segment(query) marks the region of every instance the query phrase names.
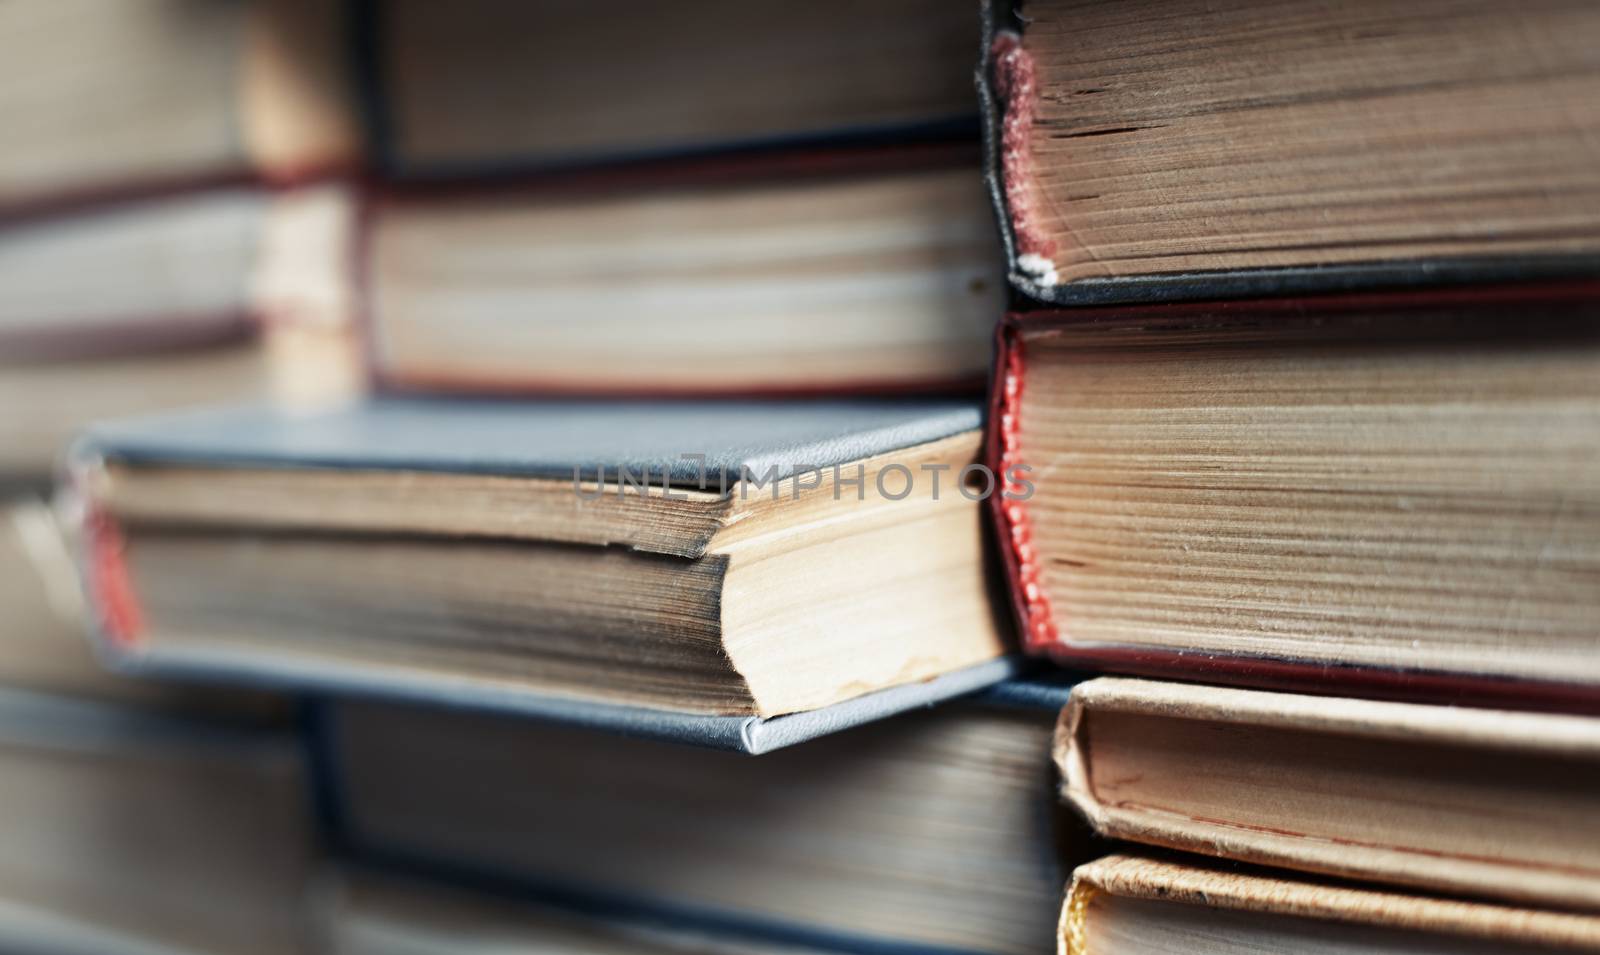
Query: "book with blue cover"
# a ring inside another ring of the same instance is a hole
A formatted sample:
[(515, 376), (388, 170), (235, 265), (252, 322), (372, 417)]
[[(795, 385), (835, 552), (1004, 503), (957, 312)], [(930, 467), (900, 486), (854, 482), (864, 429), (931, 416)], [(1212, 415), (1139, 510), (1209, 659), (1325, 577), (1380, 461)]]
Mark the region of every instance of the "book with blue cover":
[(290, 734), (194, 720), (163, 712), (7, 687), (0, 687), (0, 805), (0, 949), (7, 952), (151, 955), (274, 955), (301, 950), (306, 936), (301, 903), (315, 848), (302, 745)]
[(1090, 851), (1085, 828), (1056, 811), (1048, 756), (1053, 728), (1071, 685), (1059, 678), (1008, 681), (985, 693), (843, 732), (758, 759), (584, 732), (540, 721), (358, 701), (335, 704), (324, 710), (322, 769), (335, 841), (350, 858), (615, 920), (653, 920), (676, 928), (842, 952), (1019, 955), (1050, 950), (1066, 871)]
[(558, 955), (827, 955), (836, 951), (684, 927), (660, 920), (620, 920), (611, 913), (578, 913), (506, 892), (464, 887), (447, 880), (394, 871), (386, 867), (343, 863), (324, 871), (311, 890), (315, 935), (323, 950), (348, 955), (492, 955), (508, 952)]
[(997, 484), (976, 462), (980, 410), (965, 401), (699, 402), (416, 402), (390, 399), (311, 415), (251, 409), (205, 411), (101, 426), (79, 443), (70, 470), (85, 502), (83, 564), (107, 657), (129, 668), (426, 698), (523, 712), (756, 752), (993, 683), (1011, 671), (984, 561), (980, 501)]

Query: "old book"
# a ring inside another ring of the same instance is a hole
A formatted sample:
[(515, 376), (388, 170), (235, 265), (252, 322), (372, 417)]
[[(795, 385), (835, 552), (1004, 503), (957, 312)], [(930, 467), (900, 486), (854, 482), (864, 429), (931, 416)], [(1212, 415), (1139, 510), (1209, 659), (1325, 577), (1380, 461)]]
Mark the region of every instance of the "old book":
[(53, 509), (44, 501), (32, 496), (12, 498), (0, 506), (0, 608), (8, 622), (0, 641), (0, 684), (73, 695), (101, 696), (121, 700), (143, 700), (160, 694), (142, 682), (116, 677), (103, 670), (95, 661), (87, 635), (88, 619), (67, 539)]
[(805, 156), (653, 175), (648, 185), (610, 180), (465, 190), (392, 192), (373, 203), (365, 245), (374, 366), (391, 389), (492, 392), (725, 393), (979, 389), (991, 358), (994, 322), (1005, 302), (1003, 259), (978, 177), (975, 151), (964, 148)]
[(308, 938), (300, 904), (310, 866), (312, 844), (300, 743), (291, 737), (223, 729), (142, 711), (3, 688), (0, 696), (0, 949), (18, 952), (276, 955), (303, 950)]
[(353, 326), (353, 280), (347, 254), (354, 237), (355, 205), (350, 189), (335, 183), (285, 190), (230, 185), (113, 202), (0, 224), (0, 475), (48, 476), (73, 435), (94, 419), (218, 401), (271, 398), (293, 404), (317, 403), (352, 394), (361, 382), (361, 364)]
[(871, 693), (941, 679), (912, 694), (961, 692), (1003, 676), (1005, 645), (984, 574), (977, 404), (963, 401), (433, 403), (390, 399), (309, 415), (258, 409), (204, 411), (96, 427), (74, 455), (75, 482), (89, 500), (86, 567), (106, 650), (129, 666), (223, 672), (285, 682), (351, 685), (564, 715), (590, 722), (659, 723), (666, 732), (751, 748), (751, 722), (817, 710), (820, 730), (832, 725), (831, 708)]
[(331, 955), (495, 955), (513, 951), (522, 955), (815, 955), (827, 951), (734, 934), (697, 931), (651, 919), (621, 920), (611, 911), (578, 912), (519, 897), (506, 891), (462, 886), (455, 882), (373, 867), (346, 864), (320, 876), (311, 897), (318, 951)]
[(1030, 955), (1048, 948), (1063, 886), (1062, 850), (1049, 796), (1049, 728), (1067, 692), (1063, 685), (1022, 683), (981, 697), (872, 724), (756, 759), (486, 715), (354, 702), (336, 705), (321, 730), (340, 839), (354, 856), (435, 871), (614, 917), (650, 916), (679, 926), (844, 951), (924, 951)]
[(687, 4), (658, 0), (626, 0), (609, 8), (602, 24), (583, 3), (483, 0), (447, 5), (407, 1), (364, 4), (365, 83), (377, 153), (392, 171), (414, 175), (457, 174), (825, 141), (978, 136), (971, 73), (977, 50), (978, 20), (973, 7), (934, 0), (890, 0), (865, 6), (836, 1), (754, 7), (728, 0)]
[(985, 65), (994, 190), (1007, 226), (1014, 284), (1030, 296), (1057, 303), (1226, 296), (1528, 274), (1530, 270), (1592, 272), (1600, 232), (1600, 10), (1581, 0), (1543, 0), (1513, 7), (1487, 0), (1431, 0), (1400, 7), (1378, 0), (1330, 5), (1305, 0), (1269, 6), (1166, 0), (1084, 6), (1063, 0), (1000, 3)]
[(273, 0), (215, 4), (173, 0), (107, 5), (88, 0), (17, 0), (0, 10), (0, 56), (10, 79), (0, 97), (0, 127), (7, 130), (7, 161), (0, 169), (0, 211), (99, 195), (167, 188), (180, 183), (257, 177), (299, 178), (349, 166), (354, 159), (359, 137), (348, 84), (344, 81), (346, 36), (341, 4), (327, 0)]
[(1600, 703), (1600, 639), (1593, 624), (1600, 609), (1600, 435), (1600, 300), (1591, 284), (1566, 284), (1070, 310), (1016, 315), (1006, 323), (990, 453), (994, 471), (1023, 478), (995, 497), (1014, 598), (1029, 648), (1072, 662), (1148, 674), (1363, 692), (1594, 710)]
[(71, 507), (56, 507), (34, 495), (19, 495), (0, 502), (0, 611), (7, 623), (0, 630), (0, 686), (153, 709), (239, 725), (262, 726), (286, 724), (291, 713), (287, 701), (267, 694), (195, 684), (180, 685), (111, 673), (96, 657), (89, 639), (89, 618), (66, 529), (72, 518), (58, 513)]
[(1412, 895), (1297, 879), (1291, 876), (1129, 856), (1111, 856), (1077, 868), (1062, 914), (1060, 929), (1062, 955), (1243, 955), (1262, 952), (1295, 952), (1310, 955), (1444, 955), (1519, 955), (1600, 950), (1600, 917)]
[(1061, 717), (1056, 747), (1065, 796), (1106, 836), (1313, 872), (1565, 908), (1600, 908), (1600, 719), (1290, 694), (1104, 677), (1078, 685)]

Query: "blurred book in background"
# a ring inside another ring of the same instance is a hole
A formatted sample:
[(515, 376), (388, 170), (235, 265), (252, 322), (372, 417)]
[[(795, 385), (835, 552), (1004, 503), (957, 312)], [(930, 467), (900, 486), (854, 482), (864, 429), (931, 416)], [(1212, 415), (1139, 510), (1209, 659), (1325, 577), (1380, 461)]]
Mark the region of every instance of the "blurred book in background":
[(935, 0), (760, 5), (626, 0), (599, 17), (582, 3), (478, 1), (447, 7), (415, 2), (361, 3), (357, 20), (370, 152), (392, 180), (373, 206), (365, 258), (376, 374), (386, 388), (437, 393), (742, 394), (978, 390), (986, 373), (994, 316), (1003, 303), (1003, 261), (978, 173), (978, 127), (971, 75), (978, 10)]
[(622, 161), (831, 144), (977, 137), (972, 68), (977, 48), (977, 7), (938, 0), (893, 0), (865, 5), (835, 0), (797, 4), (752, 4), (727, 0), (686, 4), (663, 0), (618, 0), (601, 12), (577, 0), (535, 3), (483, 0), (451, 4), (399, 0), (360, 3), (361, 67), (372, 150), (384, 170), (404, 178), (461, 178)]
[(321, 731), (338, 838), (357, 856), (500, 883), (571, 905), (666, 919), (708, 931), (717, 927), (856, 952), (866, 947), (1029, 955), (1049, 947), (1066, 861), (1085, 850), (1068, 828), (1057, 829), (1044, 759), (1065, 686), (1023, 681), (965, 702), (906, 715), (754, 758), (485, 715), (352, 702), (331, 709)]
[(1443, 955), (1533, 955), (1560, 952), (1591, 952), (1600, 947), (1600, 917), (1407, 894), (1353, 885), (1316, 881), (1264, 870), (1225, 868), (1183, 861), (1116, 854), (1077, 868), (1061, 917), (1059, 951), (1065, 955), (1165, 955), (1172, 952), (1235, 955), (1264, 952), (1294, 952), (1312, 955)]
[(68, 0), (8, 3), (0, 13), (0, 60), (13, 80), (0, 91), (0, 122), (9, 132), (0, 180), (0, 476), (47, 476), (70, 436), (96, 417), (191, 404), (289, 395), (306, 401), (349, 395), (361, 373), (351, 323), (350, 249), (354, 241), (354, 200), (337, 185), (283, 193), (267, 185), (314, 181), (355, 168), (361, 145), (348, 78), (350, 37), (342, 4), (314, 0), (217, 3), (175, 0), (110, 5)]
[(293, 406), (311, 406), (348, 397), (359, 389), (362, 371), (352, 317), (355, 305), (349, 258), (355, 225), (355, 198), (344, 185), (328, 184), (281, 191), (246, 185), (200, 189), (74, 208), (61, 214), (0, 223), (0, 475), (48, 478), (73, 435), (102, 417), (217, 402), (278, 401)]
[(0, 164), (0, 213), (248, 179), (297, 179), (352, 168), (359, 153), (359, 134), (345, 76), (349, 40), (341, 4), (322, 0), (268, 0), (216, 3), (199, 0), (151, 0), (107, 5), (89, 0), (21, 0), (0, 8), (0, 60), (13, 80), (0, 88), (0, 126), (7, 130), (6, 160)]
[(349, 396), (360, 384), (350, 263), (355, 234), (354, 193), (328, 175), (351, 169), (359, 145), (343, 74), (346, 38), (339, 4), (318, 2), (217, 3), (182, 0), (113, 3), (11, 2), (0, 7), (0, 123), (8, 132), (0, 172), (0, 585), (0, 948), (15, 952), (285, 955), (311, 944), (302, 900), (315, 849), (303, 752), (286, 701), (247, 689), (138, 680), (108, 673), (85, 640), (89, 616), (73, 564), (76, 501), (49, 502), (44, 494), (73, 435), (97, 417), (211, 402), (272, 401), (302, 407)]
[(303, 950), (308, 930), (301, 901), (313, 855), (302, 747), (292, 735), (215, 726), (151, 712), (0, 688), (0, 946), (9, 951), (274, 955)]
[(387, 388), (423, 391), (754, 394), (859, 391), (976, 390), (987, 375), (995, 317), (1004, 306), (1003, 264), (987, 199), (976, 178), (976, 147), (959, 145), (724, 160), (708, 168), (653, 170), (489, 189), (390, 190), (371, 206), (364, 264), (375, 371)]
[(501, 955), (510, 951), (523, 955), (821, 955), (828, 950), (740, 935), (705, 932), (660, 920), (623, 918), (611, 907), (579, 912), (524, 898), (515, 893), (464, 887), (458, 883), (347, 863), (327, 872), (316, 881), (311, 899), (319, 952), (329, 955)]
[(58, 513), (72, 505), (53, 506), (40, 498), (20, 495), (0, 505), (0, 604), (6, 621), (0, 629), (0, 686), (194, 716), (245, 726), (286, 725), (290, 715), (286, 701), (263, 692), (199, 684), (177, 684), (114, 674), (98, 659), (86, 637), (90, 619), (74, 563), (75, 542), (68, 537), (73, 518)]

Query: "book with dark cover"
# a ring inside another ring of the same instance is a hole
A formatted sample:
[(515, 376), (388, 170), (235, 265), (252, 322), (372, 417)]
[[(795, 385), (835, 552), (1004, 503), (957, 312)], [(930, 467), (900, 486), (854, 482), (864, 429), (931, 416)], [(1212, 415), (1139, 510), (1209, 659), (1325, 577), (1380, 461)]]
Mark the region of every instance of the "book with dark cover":
[(409, 955), (488, 955), (510, 951), (570, 955), (838, 955), (835, 949), (815, 949), (680, 926), (661, 919), (621, 920), (612, 912), (576, 912), (483, 887), (467, 888), (446, 879), (397, 872), (385, 866), (352, 864), (345, 860), (320, 874), (309, 897), (321, 950), (346, 955), (394, 955), (398, 949)]
[(1593, 710), (1600, 706), (1595, 658), (1596, 572), (1600, 572), (1595, 423), (1600, 412), (1600, 316), (1593, 284), (1575, 283), (1022, 312), (1003, 323), (987, 453), (994, 473), (1022, 479), (991, 498), (1024, 646), (1071, 665), (1321, 692), (1356, 692), (1474, 704)]
[(681, 928), (847, 952), (1025, 955), (1048, 945), (1066, 869), (1082, 850), (1078, 828), (1053, 808), (1047, 754), (1050, 729), (1071, 689), (1060, 679), (1008, 681), (983, 694), (860, 727), (754, 760), (732, 754), (696, 751), (487, 714), (448, 713), (361, 702), (330, 703), (320, 727), (321, 760), (334, 838), (346, 856), (613, 918), (659, 920)]
[(0, 691), (0, 768), (6, 781), (0, 831), (0, 947), (7, 952), (280, 955), (307, 943), (302, 901), (315, 849), (303, 746), (291, 733), (260, 732), (144, 710), (3, 687)]
[(429, 402), (388, 400), (313, 415), (254, 409), (206, 411), (97, 427), (75, 449), (73, 481), (87, 502), (83, 563), (103, 647), (124, 666), (444, 700), (757, 752), (990, 684), (1008, 674), (1006, 633), (995, 616), (983, 567), (980, 494), (962, 480), (975, 465), (980, 408), (973, 402)]
[(1084, 8), (1055, 0), (989, 3), (984, 59), (979, 71), (991, 194), (1002, 224), (1013, 288), (1035, 301), (1065, 306), (1295, 294), (1594, 275), (1600, 242), (1600, 161), (1594, 153), (1600, 69), (1591, 40), (1600, 30), (1593, 6), (1556, 0), (1520, 7), (1440, 2), (1402, 9), (1377, 1), (1329, 7), (1304, 2), (1268, 11), (1247, 4), (1222, 7), (1172, 0)]
[(625, 0), (596, 22), (582, 4), (481, 0), (444, 6), (423, 2), (355, 3), (361, 84), (371, 152), (386, 172), (401, 179), (458, 179), (732, 153), (753, 154), (841, 144), (876, 145), (978, 138), (970, 74), (977, 32), (975, 10), (934, 0), (891, 0), (866, 7), (833, 1), (757, 8), (724, 0), (686, 5), (658, 0)]

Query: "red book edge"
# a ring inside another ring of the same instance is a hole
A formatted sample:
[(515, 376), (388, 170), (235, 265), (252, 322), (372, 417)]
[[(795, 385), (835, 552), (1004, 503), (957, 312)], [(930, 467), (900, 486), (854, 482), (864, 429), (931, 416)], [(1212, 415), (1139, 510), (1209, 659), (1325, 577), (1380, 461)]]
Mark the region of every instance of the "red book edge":
[(108, 650), (120, 654), (133, 652), (141, 644), (145, 630), (144, 616), (126, 560), (126, 542), (119, 524), (104, 511), (82, 486), (82, 475), (74, 475), (73, 482), (79, 485), (84, 509), (82, 518), (83, 580), (96, 632)]
[[(1006, 583), (1025, 653), (1049, 658), (1066, 667), (1195, 682), (1216, 682), (1269, 690), (1447, 704), (1600, 714), (1600, 687), (1521, 678), (1393, 669), (1211, 652), (1113, 645), (1074, 646), (1066, 622), (1055, 614), (1038, 580), (1038, 556), (1032, 548), (1026, 503), (997, 492), (990, 499)], [(1130, 310), (1167, 316), (1199, 313), (1272, 316), (1290, 312), (1350, 313), (1376, 308), (1435, 307), (1454, 304), (1484, 306), (1600, 300), (1600, 282), (1576, 281), (1527, 285), (1502, 285), (1291, 298), (1196, 302), (1110, 308), (1070, 308), (1008, 313), (999, 325), (984, 454), (1005, 489), (1012, 487), (1008, 469), (1025, 462), (1017, 432), (1019, 403), (1026, 384), (1026, 360), (1019, 334), (1024, 327), (1047, 327), (1126, 315)]]

